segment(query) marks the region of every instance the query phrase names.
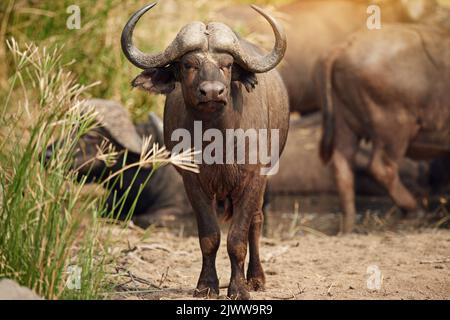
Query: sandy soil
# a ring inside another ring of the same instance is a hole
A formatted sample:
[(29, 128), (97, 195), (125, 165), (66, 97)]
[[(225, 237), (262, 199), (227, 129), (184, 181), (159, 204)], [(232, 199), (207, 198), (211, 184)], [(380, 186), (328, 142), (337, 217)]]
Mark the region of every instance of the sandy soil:
[[(267, 280), (265, 292), (252, 292), (252, 299), (450, 299), (450, 230), (438, 230), (426, 229), (419, 232), (399, 233), (386, 232), (377, 234), (341, 236), (331, 236), (307, 234), (283, 240), (263, 238), (261, 252)], [(134, 227), (123, 230), (112, 227), (113, 237), (118, 239), (114, 247), (119, 258), (110, 278), (116, 287), (115, 299), (191, 299), (201, 267), (201, 256), (197, 237), (180, 237), (171, 232), (160, 230), (144, 231)], [(223, 240), (218, 254), (217, 265), (221, 288), (221, 297), (226, 298), (226, 287), (229, 280), (230, 270), (225, 241)], [(380, 290), (369, 290), (367, 284), (370, 266), (380, 269), (382, 282)]]

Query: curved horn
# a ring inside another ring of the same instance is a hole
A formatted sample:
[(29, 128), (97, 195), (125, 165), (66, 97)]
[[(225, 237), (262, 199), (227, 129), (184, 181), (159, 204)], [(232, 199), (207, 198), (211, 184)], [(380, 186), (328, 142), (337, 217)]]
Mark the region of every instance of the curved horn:
[(158, 64), (162, 62), (161, 54), (148, 55), (143, 53), (133, 45), (132, 37), (134, 29), (141, 16), (156, 5), (158, 3), (154, 2), (142, 8), (133, 14), (124, 27), (121, 36), (121, 42), (122, 50), (129, 61), (133, 64), (139, 68), (144, 69), (154, 66), (155, 62)]
[(122, 49), (125, 55), (130, 62), (139, 68), (146, 69), (156, 67), (163, 67), (180, 57), (185, 53), (205, 46), (205, 42), (206, 40), (204, 36), (205, 28), (205, 24), (198, 22), (194, 22), (187, 25), (180, 31), (174, 41), (162, 53), (150, 54), (143, 53), (133, 45), (132, 38), (134, 29), (138, 21), (144, 14), (155, 6), (158, 2), (154, 2), (142, 8), (133, 14), (126, 24), (122, 32), (121, 39), (121, 43)]
[(260, 14), (268, 21), (271, 26), (275, 36), (275, 44), (271, 52), (264, 56), (258, 56), (250, 55), (243, 50), (239, 46), (236, 58), (238, 58), (243, 66), (249, 71), (257, 73), (263, 73), (268, 71), (276, 67), (281, 61), (286, 51), (287, 45), (286, 35), (284, 29), (280, 23), (268, 14), (266, 13), (260, 8), (254, 5), (250, 6)]

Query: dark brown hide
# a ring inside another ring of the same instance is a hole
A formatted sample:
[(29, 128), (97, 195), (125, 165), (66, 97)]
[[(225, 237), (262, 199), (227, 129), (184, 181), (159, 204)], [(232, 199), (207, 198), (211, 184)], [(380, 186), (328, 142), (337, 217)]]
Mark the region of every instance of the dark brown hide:
[[(172, 140), (172, 133), (179, 128), (186, 129), (194, 138), (194, 121), (202, 121), (203, 131), (214, 128), (225, 134), (225, 129), (279, 129), (279, 155), (283, 151), (288, 131), (288, 97), (280, 76), (274, 69), (283, 56), (286, 48), (286, 40), (282, 27), (272, 18), (256, 7), (271, 25), (275, 35), (275, 44), (271, 53), (266, 54), (232, 32), (226, 25), (219, 23), (191, 23), (182, 29), (172, 44), (162, 54), (143, 54), (133, 47), (130, 40), (137, 17), (151, 7), (146, 7), (135, 14), (125, 28), (122, 37), (122, 48), (131, 62), (139, 66), (146, 65), (146, 70), (133, 81), (133, 85), (153, 93), (163, 93), (167, 95), (164, 114), (164, 139), (169, 150), (173, 149), (177, 142)], [(201, 164), (199, 174), (180, 170), (188, 196), (197, 217), (199, 239), (202, 252), (202, 268), (195, 293), (196, 296), (216, 296), (219, 292), (219, 282), (215, 265), (215, 261), (221, 235), (216, 212), (218, 200), (226, 203), (226, 209), (231, 215), (231, 223), (227, 240), (227, 248), (231, 263), (231, 277), (227, 295), (233, 299), (250, 299), (248, 288), (256, 290), (264, 289), (265, 278), (259, 256), (259, 240), (263, 218), (262, 209), (267, 177), (261, 174), (261, 164)], [(243, 270), (248, 247), (250, 256), (247, 274)], [(166, 59), (173, 56), (171, 62)], [(237, 148), (235, 141), (232, 148)]]
[[(213, 262), (219, 244), (220, 232), (216, 216), (216, 201), (230, 199), (233, 214), (228, 239), (228, 250), (232, 264), (232, 278), (229, 289), (229, 295), (241, 298), (248, 298), (245, 287), (239, 277), (243, 277), (243, 264), (246, 253), (246, 247), (247, 238), (255, 237), (251, 233), (259, 234), (263, 217), (262, 212), (263, 196), (267, 177), (260, 175), (259, 166), (245, 165), (200, 165), (200, 175), (181, 171), (187, 192), (198, 218), (200, 242), (204, 256), (204, 266), (197, 289), (203, 292), (207, 287), (218, 294), (218, 285), (215, 267), (212, 271)], [(260, 129), (267, 128), (280, 129), (280, 141), (282, 149), (287, 136), (288, 122), (288, 104), (286, 92), (281, 79), (276, 71), (271, 71), (266, 74), (257, 75), (258, 84), (251, 93), (247, 92), (242, 84), (232, 82), (230, 96), (233, 103), (226, 106), (222, 113), (216, 118), (203, 122), (203, 129), (217, 128), (223, 132), (227, 129)], [(178, 128), (185, 128), (193, 134), (193, 123), (196, 118), (185, 104), (180, 86), (178, 84), (176, 89), (167, 96), (164, 117), (164, 124), (165, 140), (169, 150), (174, 146), (171, 137), (172, 132)], [(257, 243), (250, 240), (250, 263), (247, 275), (247, 281), (253, 284), (253, 288), (262, 289), (264, 285), (264, 275), (259, 261)]]

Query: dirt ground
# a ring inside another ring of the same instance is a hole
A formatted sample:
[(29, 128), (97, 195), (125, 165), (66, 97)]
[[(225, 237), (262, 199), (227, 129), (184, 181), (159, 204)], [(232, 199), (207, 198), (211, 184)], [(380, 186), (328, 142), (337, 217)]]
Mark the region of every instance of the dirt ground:
[[(363, 235), (357, 234), (346, 236), (329, 236), (318, 234), (306, 234), (286, 239), (262, 238), (261, 254), (266, 276), (266, 291), (252, 293), (252, 299), (450, 299), (450, 230), (442, 229), (424, 229), (420, 231), (398, 232), (386, 232)], [(193, 236), (180, 236), (166, 230), (153, 230), (145, 231), (133, 226), (125, 230), (112, 226), (112, 236), (118, 240), (114, 247), (119, 258), (112, 271), (111, 280), (117, 289), (112, 299), (191, 299), (201, 267), (201, 255), (197, 238)], [(226, 235), (222, 234), (222, 241), (217, 260), (217, 266), (221, 289), (221, 298), (226, 298), (226, 289), (230, 274), (230, 266), (226, 248)], [(381, 289), (373, 290), (368, 288), (368, 281), (374, 276), (381, 280)], [(381, 272), (370, 274), (374, 269)]]

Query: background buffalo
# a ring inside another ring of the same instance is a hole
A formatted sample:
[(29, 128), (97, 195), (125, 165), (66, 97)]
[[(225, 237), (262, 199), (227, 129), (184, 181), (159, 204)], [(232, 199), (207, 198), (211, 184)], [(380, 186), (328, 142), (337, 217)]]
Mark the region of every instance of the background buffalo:
[[(303, 0), (276, 7), (276, 12), (284, 21), (289, 44), (284, 61), (279, 68), (288, 91), (291, 111), (306, 114), (320, 110), (320, 98), (318, 98), (314, 78), (315, 67), (320, 58), (326, 54), (336, 45), (343, 41), (352, 33), (358, 30), (365, 29), (370, 16), (374, 14), (374, 10), (368, 12), (368, 6), (375, 4), (381, 9), (381, 24), (396, 22), (412, 22), (413, 18), (408, 8), (417, 4), (411, 2), (400, 0)], [(263, 36), (266, 32), (264, 25), (255, 20), (244, 7), (240, 8), (231, 7), (220, 14), (227, 17), (236, 24), (236, 19), (243, 28), (251, 22), (249, 29), (256, 34), (255, 38), (267, 43), (267, 39)], [(434, 0), (429, 0), (421, 2), (434, 2)]]
[[(152, 224), (163, 225), (169, 221), (181, 216), (190, 214), (192, 210), (185, 194), (181, 178), (172, 166), (163, 166), (154, 171), (152, 167), (146, 167), (128, 166), (140, 161), (142, 149), (142, 138), (151, 137), (151, 144), (156, 143), (163, 147), (163, 132), (162, 121), (153, 113), (149, 114), (147, 121), (141, 123), (136, 126), (132, 124), (128, 111), (120, 104), (114, 101), (99, 99), (91, 99), (80, 106), (87, 112), (95, 112), (100, 125), (83, 135), (74, 147), (72, 168), (77, 171), (78, 179), (90, 182), (102, 183), (108, 191), (108, 198), (106, 199), (107, 215), (112, 218), (118, 217), (124, 219), (132, 214), (132, 220), (140, 227), (145, 228)], [(45, 155), (47, 162), (57, 161), (59, 149), (64, 140), (59, 140), (47, 147)], [(112, 149), (119, 155), (112, 161), (106, 161), (98, 157), (102, 149), (105, 154)], [(109, 179), (120, 171), (122, 175)]]
[(450, 151), (448, 123), (450, 119), (449, 101), (447, 89), (450, 84), (448, 76), (448, 49), (450, 42), (449, 32), (450, 11), (435, 4), (431, 12), (422, 10), (419, 15), (422, 22), (417, 25), (385, 25), (383, 29), (375, 31), (361, 31), (351, 36), (347, 42), (335, 48), (331, 54), (324, 60), (319, 73), (320, 93), (323, 98), (324, 116), (324, 130), (321, 146), (321, 156), (326, 161), (332, 159), (344, 214), (344, 233), (353, 230), (356, 211), (355, 206), (353, 163), (361, 139), (369, 140), (373, 145), (370, 159), (369, 170), (378, 182), (385, 187), (396, 204), (405, 211), (417, 213), (421, 206), (410, 192), (404, 185), (399, 176), (399, 163), (406, 155), (416, 159), (429, 159), (447, 155)]

